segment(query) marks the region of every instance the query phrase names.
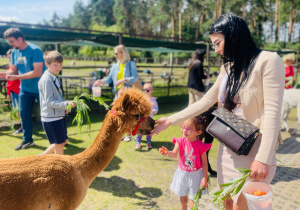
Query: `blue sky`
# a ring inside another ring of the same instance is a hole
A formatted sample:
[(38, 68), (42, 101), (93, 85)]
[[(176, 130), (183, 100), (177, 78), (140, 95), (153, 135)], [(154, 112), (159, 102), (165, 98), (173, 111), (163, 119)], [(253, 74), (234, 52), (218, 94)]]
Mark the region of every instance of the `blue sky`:
[[(73, 6), (77, 0), (0, 0), (0, 21), (13, 21), (23, 23), (29, 23), (33, 24), (42, 23), (43, 19), (50, 20), (54, 11), (61, 17), (66, 17), (73, 12)], [(89, 0), (81, 0), (85, 6)]]

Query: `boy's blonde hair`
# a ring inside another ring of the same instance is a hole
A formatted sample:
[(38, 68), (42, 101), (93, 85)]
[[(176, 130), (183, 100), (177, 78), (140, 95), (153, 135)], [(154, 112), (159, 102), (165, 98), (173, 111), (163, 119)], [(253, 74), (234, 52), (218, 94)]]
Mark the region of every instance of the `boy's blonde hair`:
[(114, 50), (115, 50), (122, 53), (123, 56), (120, 62), (123, 63), (127, 63), (125, 62), (130, 61), (130, 55), (127, 49), (124, 45), (119, 45), (115, 47)]
[(288, 61), (292, 61), (294, 64), (295, 58), (294, 53), (289, 53), (291, 54), (287, 54), (283, 56), (283, 63), (286, 63)]
[(44, 53), (44, 56), (43, 56), (46, 63), (51, 64), (52, 62), (63, 63), (63, 57), (59, 52), (55, 51), (48, 51)]

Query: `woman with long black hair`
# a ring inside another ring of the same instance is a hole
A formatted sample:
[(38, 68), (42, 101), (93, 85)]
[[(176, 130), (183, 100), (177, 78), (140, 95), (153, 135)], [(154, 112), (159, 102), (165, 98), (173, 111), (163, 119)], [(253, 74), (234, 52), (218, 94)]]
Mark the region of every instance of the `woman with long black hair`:
[[(284, 66), (280, 58), (277, 53), (262, 51), (256, 47), (246, 23), (243, 19), (230, 12), (222, 16), (213, 24), (209, 33), (215, 52), (221, 55), (224, 59), (224, 65), (222, 65), (221, 70), (216, 82), (204, 96), (201, 100), (195, 103), (178, 113), (171, 116), (159, 119), (152, 135), (160, 133), (171, 125), (176, 125), (187, 119), (191, 118), (204, 112), (217, 102), (219, 107), (223, 106), (235, 114), (260, 128), (260, 134), (248, 155), (246, 156), (239, 156), (234, 153), (225, 146), (220, 144), (217, 163), (218, 181), (219, 184), (227, 183), (232, 179), (242, 175), (236, 168), (242, 167), (251, 169), (250, 179), (259, 180), (263, 182), (270, 183), (274, 176), (276, 169), (276, 161), (275, 154), (278, 146), (282, 141), (279, 130), (280, 124), (280, 113), (282, 102), (284, 87)], [(248, 209), (245, 197), (240, 193), (225, 202), (225, 209)]]

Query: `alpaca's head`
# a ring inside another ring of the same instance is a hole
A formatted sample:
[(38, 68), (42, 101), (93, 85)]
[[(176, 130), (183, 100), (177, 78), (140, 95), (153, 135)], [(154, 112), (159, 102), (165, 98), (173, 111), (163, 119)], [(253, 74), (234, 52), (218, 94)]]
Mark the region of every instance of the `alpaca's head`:
[(154, 128), (155, 121), (150, 117), (149, 117), (151, 110), (152, 105), (150, 101), (147, 96), (146, 96), (141, 92), (137, 90), (131, 88), (123, 91), (119, 94), (119, 98), (114, 101), (112, 105), (113, 105), (112, 109), (113, 109), (118, 117), (118, 124), (119, 130), (124, 130), (126, 133), (128, 129), (132, 132), (136, 127), (141, 119), (145, 117), (145, 120), (141, 124), (138, 130), (137, 134), (145, 135), (150, 133)]

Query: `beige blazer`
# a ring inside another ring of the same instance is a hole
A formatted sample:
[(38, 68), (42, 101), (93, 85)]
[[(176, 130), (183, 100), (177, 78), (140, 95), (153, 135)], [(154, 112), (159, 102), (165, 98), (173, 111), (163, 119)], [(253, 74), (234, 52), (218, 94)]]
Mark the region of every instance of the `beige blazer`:
[[(262, 139), (261, 144), (255, 159), (256, 160), (266, 164), (271, 165), (273, 155), (282, 141), (280, 134), (280, 115), (284, 90), (285, 74), (285, 68), (280, 57), (275, 53), (266, 51), (262, 51), (259, 56), (246, 84), (241, 87), (238, 93), (241, 100), (241, 104), (243, 108), (243, 113), (246, 120), (260, 128), (262, 135)], [(218, 98), (220, 82), (221, 77), (226, 74), (224, 67), (222, 65), (220, 73), (215, 83), (203, 97), (202, 99), (183, 110), (169, 117), (168, 117), (172, 124), (172, 125), (176, 125), (188, 119), (198, 115), (204, 112), (217, 102)]]

